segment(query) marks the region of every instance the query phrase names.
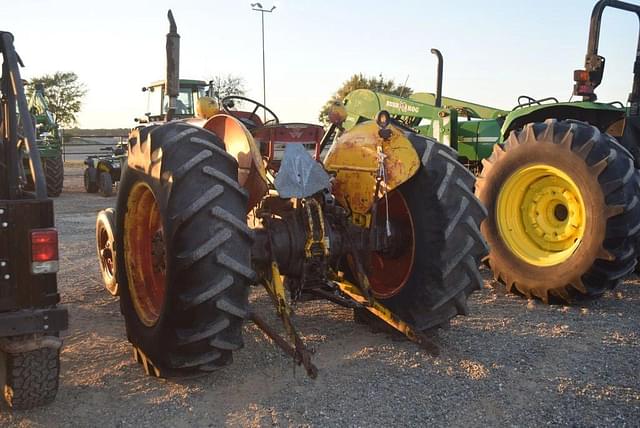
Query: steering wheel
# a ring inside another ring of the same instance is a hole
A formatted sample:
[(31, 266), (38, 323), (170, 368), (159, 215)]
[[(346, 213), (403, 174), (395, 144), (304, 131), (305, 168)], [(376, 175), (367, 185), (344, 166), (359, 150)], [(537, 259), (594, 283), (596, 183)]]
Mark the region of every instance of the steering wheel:
[(270, 109), (264, 105), (254, 100), (241, 96), (232, 95), (224, 97), (221, 101), (223, 111), (239, 120), (244, 124), (252, 128), (258, 127), (258, 124), (245, 116), (240, 116), (238, 111), (231, 110), (231, 107), (235, 104), (233, 100), (247, 102), (255, 106), (250, 115), (255, 115), (256, 111), (261, 108), (272, 117), (262, 125), (278, 125), (280, 122), (276, 114)]

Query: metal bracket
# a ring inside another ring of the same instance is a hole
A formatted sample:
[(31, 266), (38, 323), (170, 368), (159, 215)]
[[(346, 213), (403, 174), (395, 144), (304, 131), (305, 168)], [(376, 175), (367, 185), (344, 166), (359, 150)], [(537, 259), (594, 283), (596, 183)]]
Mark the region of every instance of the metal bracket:
[(288, 301), (283, 281), (277, 263), (272, 260), (271, 267), (271, 279), (263, 282), (265, 288), (276, 305), (277, 312), (293, 345), (291, 345), (281, 336), (274, 330), (259, 316), (254, 312), (250, 312), (250, 317), (254, 324), (259, 328), (279, 346), (284, 352), (293, 357), (296, 364), (304, 367), (309, 377), (316, 378), (318, 371), (311, 361), (311, 353), (306, 347), (298, 333), (293, 322), (294, 313)]
[(369, 301), (355, 285), (345, 281), (334, 282), (342, 292), (349, 297), (360, 304), (370, 312), (406, 336), (410, 340), (418, 344), (432, 356), (438, 356), (440, 353), (439, 347), (432, 340), (409, 324), (401, 320), (388, 309), (375, 300)]

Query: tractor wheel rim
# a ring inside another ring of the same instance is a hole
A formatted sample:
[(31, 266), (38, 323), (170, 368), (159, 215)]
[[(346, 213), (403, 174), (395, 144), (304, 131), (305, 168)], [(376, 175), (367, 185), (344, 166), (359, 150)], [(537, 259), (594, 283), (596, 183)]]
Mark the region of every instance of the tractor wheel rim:
[(561, 169), (545, 164), (535, 164), (518, 169), (506, 180), (500, 191), (496, 206), (496, 217), (499, 233), (509, 250), (518, 257), (531, 265), (545, 267), (559, 264), (569, 259), (580, 245), (585, 234), (586, 220), (586, 210), (583, 196), (573, 179)]
[[(403, 237), (402, 247), (391, 256), (378, 252), (372, 253), (370, 260), (370, 268), (369, 283), (374, 295), (379, 298), (389, 298), (397, 294), (406, 284), (413, 270), (415, 255), (415, 230), (412, 216), (405, 199), (399, 191), (388, 193), (389, 207), (389, 220), (396, 226), (395, 230), (402, 228), (407, 232)], [(377, 216), (384, 219), (386, 215), (386, 203), (383, 198), (378, 204)]]
[(101, 264), (103, 273), (104, 271), (111, 279), (114, 273), (113, 266), (113, 253), (110, 240), (106, 230), (103, 228), (101, 228), (99, 236), (100, 260)]
[(138, 182), (131, 189), (127, 202), (127, 213), (125, 217), (125, 261), (131, 299), (135, 310), (141, 322), (148, 327), (154, 326), (159, 320), (166, 297), (166, 247), (160, 211), (153, 192), (146, 183)]

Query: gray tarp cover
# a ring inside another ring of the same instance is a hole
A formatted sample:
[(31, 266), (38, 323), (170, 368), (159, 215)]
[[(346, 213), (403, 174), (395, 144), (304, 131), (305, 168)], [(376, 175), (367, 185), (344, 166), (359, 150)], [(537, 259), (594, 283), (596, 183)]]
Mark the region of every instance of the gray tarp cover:
[(285, 198), (301, 198), (310, 196), (324, 189), (329, 189), (330, 183), (330, 178), (320, 163), (313, 159), (302, 144), (286, 144), (283, 159), (278, 173), (275, 179), (275, 187), (280, 197)]

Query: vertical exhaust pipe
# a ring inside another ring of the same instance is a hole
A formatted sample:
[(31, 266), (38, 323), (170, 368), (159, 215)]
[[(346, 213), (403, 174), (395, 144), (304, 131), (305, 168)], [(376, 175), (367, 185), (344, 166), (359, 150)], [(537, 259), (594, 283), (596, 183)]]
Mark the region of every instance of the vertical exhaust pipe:
[(437, 84), (435, 106), (441, 109), (442, 105), (442, 95), (443, 73), (443, 57), (441, 53), (438, 49), (432, 48), (430, 52), (436, 56), (438, 60), (437, 71)]
[(168, 108), (166, 113), (165, 120), (169, 121), (173, 120), (176, 111), (177, 99), (179, 92), (179, 58), (180, 36), (177, 32), (177, 26), (171, 10), (168, 10), (168, 16), (170, 27), (169, 32), (166, 36), (166, 66), (165, 89), (165, 96), (168, 97)]

